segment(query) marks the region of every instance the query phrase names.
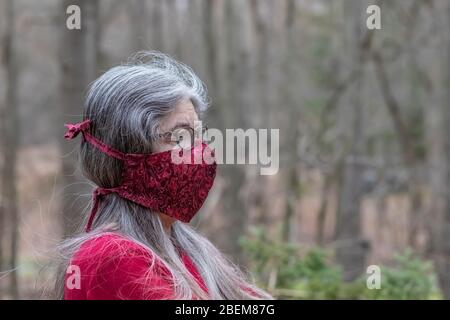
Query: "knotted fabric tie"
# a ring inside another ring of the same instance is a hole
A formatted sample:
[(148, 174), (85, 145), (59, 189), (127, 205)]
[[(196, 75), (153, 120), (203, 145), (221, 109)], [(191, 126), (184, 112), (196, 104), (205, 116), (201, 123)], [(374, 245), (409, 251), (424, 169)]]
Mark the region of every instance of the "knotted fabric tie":
[(101, 197), (108, 194), (113, 192), (113, 190), (97, 187), (93, 192), (93, 205), (87, 224), (84, 231), (88, 232), (90, 231), (98, 209), (100, 197)]
[(91, 121), (90, 120), (86, 120), (84, 121), (79, 123), (73, 124), (65, 124), (65, 127), (68, 129), (64, 136), (65, 139), (70, 140), (76, 137), (79, 133), (88, 129), (89, 129)]
[(82, 122), (74, 124), (65, 124), (68, 130), (64, 135), (65, 139), (70, 140), (74, 138), (81, 132), (83, 133), (83, 137), (102, 152), (115, 158), (121, 160), (125, 160), (126, 157), (125, 154), (118, 150), (107, 145), (90, 134), (88, 130), (91, 124), (91, 120), (88, 119)]

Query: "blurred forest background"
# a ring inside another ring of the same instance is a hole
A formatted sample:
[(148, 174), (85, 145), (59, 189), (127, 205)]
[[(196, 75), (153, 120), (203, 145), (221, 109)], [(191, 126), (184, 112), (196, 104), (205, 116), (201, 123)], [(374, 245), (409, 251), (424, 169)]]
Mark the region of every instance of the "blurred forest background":
[[(89, 211), (92, 185), (82, 178), (76, 167), (76, 144), (63, 141), (64, 122), (80, 121), (86, 86), (109, 67), (122, 63), (133, 52), (150, 49), (167, 53), (191, 66), (206, 83), (213, 101), (205, 121), (213, 128), (280, 128), (280, 171), (274, 176), (261, 176), (256, 165), (222, 165), (214, 187), (204, 207), (193, 224), (236, 262), (252, 271), (260, 285), (279, 298), (429, 299), (450, 297), (450, 0), (371, 1), (365, 0), (73, 0), (0, 0), (0, 165), (0, 299), (41, 298), (54, 270), (48, 267), (56, 244), (63, 236), (71, 233)], [(81, 7), (82, 31), (71, 31), (66, 28), (66, 7), (75, 3)], [(371, 3), (381, 6), (381, 30), (368, 30), (366, 9)], [(380, 291), (366, 288), (367, 266), (381, 266), (382, 278)]]

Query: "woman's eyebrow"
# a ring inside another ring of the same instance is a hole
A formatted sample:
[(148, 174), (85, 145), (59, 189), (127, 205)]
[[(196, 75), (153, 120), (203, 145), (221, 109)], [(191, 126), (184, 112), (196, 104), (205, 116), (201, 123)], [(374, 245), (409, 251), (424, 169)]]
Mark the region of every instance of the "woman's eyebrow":
[(169, 132), (179, 128), (182, 128), (191, 127), (189, 123), (185, 122), (182, 122), (178, 123), (169, 130), (168, 130)]

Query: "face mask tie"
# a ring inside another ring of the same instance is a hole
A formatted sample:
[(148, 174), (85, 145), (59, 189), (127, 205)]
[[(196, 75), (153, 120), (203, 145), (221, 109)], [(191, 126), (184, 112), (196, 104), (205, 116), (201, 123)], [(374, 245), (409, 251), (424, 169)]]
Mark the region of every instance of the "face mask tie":
[(92, 122), (88, 119), (82, 122), (74, 124), (65, 124), (66, 128), (68, 129), (64, 136), (66, 140), (70, 140), (78, 136), (81, 131), (85, 140), (89, 142), (102, 152), (115, 158), (124, 161), (126, 157), (124, 153), (105, 144), (90, 134), (88, 131)]
[(85, 228), (85, 232), (90, 232), (94, 219), (98, 210), (99, 202), (101, 197), (108, 194), (112, 193), (114, 191), (108, 189), (97, 187), (93, 192), (93, 205), (87, 224)]
[(64, 136), (64, 137), (66, 140), (70, 140), (76, 137), (79, 133), (89, 129), (91, 121), (90, 120), (86, 120), (84, 121), (79, 123), (73, 124), (67, 123), (69, 124), (65, 124), (66, 129), (67, 127), (67, 131)]

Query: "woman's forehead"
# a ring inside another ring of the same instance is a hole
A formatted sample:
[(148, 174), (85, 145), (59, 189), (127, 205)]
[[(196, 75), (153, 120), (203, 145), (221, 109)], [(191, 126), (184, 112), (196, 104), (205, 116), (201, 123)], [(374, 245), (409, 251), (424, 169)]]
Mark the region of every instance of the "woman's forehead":
[(194, 126), (194, 121), (198, 121), (198, 116), (195, 110), (193, 103), (188, 99), (182, 101), (177, 104), (173, 111), (172, 111), (163, 118), (160, 123), (160, 129), (164, 131), (168, 131), (178, 126), (183, 125), (188, 125), (192, 127)]

